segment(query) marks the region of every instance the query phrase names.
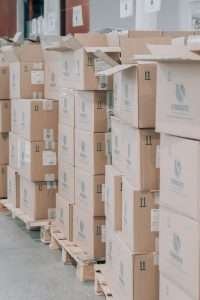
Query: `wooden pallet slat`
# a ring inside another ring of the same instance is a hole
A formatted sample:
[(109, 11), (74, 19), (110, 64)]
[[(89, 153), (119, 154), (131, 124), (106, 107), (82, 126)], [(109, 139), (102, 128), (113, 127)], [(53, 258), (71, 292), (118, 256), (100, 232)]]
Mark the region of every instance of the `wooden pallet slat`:
[(57, 229), (55, 225), (51, 225), (51, 241), (49, 247), (53, 250), (61, 249), (62, 255), (62, 259), (63, 263), (67, 265), (71, 264), (76, 266), (76, 274), (80, 281), (94, 281), (94, 266), (97, 261), (94, 259), (90, 257), (77, 245), (73, 242), (67, 240), (61, 232)]
[(96, 264), (95, 267), (95, 282), (94, 286), (95, 290), (95, 294), (98, 296), (104, 296), (106, 300), (114, 300), (114, 298), (111, 291), (108, 283), (106, 279), (106, 266), (104, 265), (100, 265)]

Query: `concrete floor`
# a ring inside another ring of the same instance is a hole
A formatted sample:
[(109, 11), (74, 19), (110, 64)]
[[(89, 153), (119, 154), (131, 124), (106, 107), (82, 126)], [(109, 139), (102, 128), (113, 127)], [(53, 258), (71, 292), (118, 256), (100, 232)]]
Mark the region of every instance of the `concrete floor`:
[(23, 225), (20, 221), (13, 220), (7, 213), (0, 213), (0, 300), (102, 300), (102, 297), (95, 297), (93, 283), (81, 283), (77, 280), (74, 267), (70, 266), (64, 266), (61, 260), (61, 255), (60, 251), (52, 251), (46, 246), (40, 243), (39, 236), (39, 232), (27, 232)]

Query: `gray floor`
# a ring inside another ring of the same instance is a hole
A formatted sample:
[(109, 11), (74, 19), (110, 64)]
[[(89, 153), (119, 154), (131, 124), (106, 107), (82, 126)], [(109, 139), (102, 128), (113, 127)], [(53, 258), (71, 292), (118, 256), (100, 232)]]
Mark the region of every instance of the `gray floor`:
[(48, 246), (41, 244), (39, 240), (39, 232), (27, 232), (22, 223), (19, 221), (12, 220), (8, 214), (0, 213), (0, 300), (102, 300), (102, 297), (95, 297), (94, 294), (93, 284), (80, 283), (76, 278), (74, 266), (64, 266), (61, 260), (61, 252), (49, 250)]

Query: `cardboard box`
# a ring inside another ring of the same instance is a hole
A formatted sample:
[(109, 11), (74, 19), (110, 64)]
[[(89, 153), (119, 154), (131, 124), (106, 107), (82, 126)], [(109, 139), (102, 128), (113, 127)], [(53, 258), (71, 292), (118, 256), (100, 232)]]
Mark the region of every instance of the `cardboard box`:
[(60, 196), (65, 199), (68, 203), (73, 204), (75, 203), (75, 167), (73, 166), (69, 163), (68, 164), (63, 162), (61, 159), (58, 167), (59, 171), (59, 172), (58, 191)]
[(7, 133), (0, 133), (0, 147), (1, 151), (0, 160), (0, 165), (5, 165), (9, 163), (9, 134)]
[(113, 295), (114, 299), (119, 300), (125, 299), (128, 300), (158, 300), (158, 267), (157, 262), (155, 258), (155, 254), (151, 253), (147, 254), (133, 254), (128, 248), (120, 239), (118, 236), (115, 237), (113, 247), (117, 250), (114, 259), (114, 266), (112, 272), (114, 272), (114, 280), (112, 290)]
[[(108, 69), (103, 72), (99, 73), (106, 76), (121, 73), (121, 75), (113, 75), (116, 76), (114, 80), (115, 84), (114, 87), (118, 86), (117, 87), (117, 91), (115, 94), (114, 103), (114, 107), (120, 112), (116, 115), (119, 115), (121, 120), (122, 120), (131, 126), (138, 128), (154, 128), (155, 124), (156, 84), (156, 64), (152, 63), (136, 63), (131, 65), (129, 64), (115, 66), (113, 69)], [(116, 97), (121, 97), (117, 100)]]
[(32, 221), (37, 220), (48, 219), (52, 209), (55, 209), (56, 205), (57, 182), (40, 182), (36, 183), (32, 182), (28, 179), (23, 178), (25, 177), (20, 177), (20, 207), (23, 212), (29, 216)]
[(19, 128), (20, 112), (18, 108), (18, 99), (11, 99), (11, 129), (12, 133), (17, 134), (19, 134)]
[(94, 175), (101, 175), (105, 174), (106, 157), (105, 148), (105, 134), (103, 133), (92, 133), (81, 130), (75, 130), (75, 166), (82, 168), (87, 171)]
[(105, 176), (103, 175), (92, 175), (86, 171), (83, 170), (78, 168), (75, 168), (75, 196), (76, 204), (79, 209), (88, 210), (89, 210), (91, 214), (95, 217), (101, 217), (105, 215), (104, 207), (104, 203), (102, 197), (102, 186), (105, 182)]
[(159, 189), (159, 147), (160, 141), (159, 134), (155, 133), (155, 131), (150, 129), (137, 129), (124, 124), (119, 120), (115, 118), (112, 118), (112, 162), (113, 166), (120, 170), (128, 179), (132, 184), (135, 190), (145, 190), (150, 191)]
[[(160, 300), (169, 300), (176, 299), (187, 300), (191, 300), (195, 298), (190, 297), (188, 294), (184, 293), (183, 289), (178, 286), (174, 284), (174, 282), (167, 278), (162, 274), (160, 276)], [(198, 299), (197, 297), (196, 299)]]
[(168, 207), (180, 213), (198, 221), (200, 220), (199, 200), (200, 192), (199, 185), (200, 167), (200, 142), (196, 140), (192, 140), (166, 135), (161, 135), (161, 144), (160, 153), (161, 157), (160, 161), (161, 165), (161, 182), (160, 180), (161, 188), (161, 205)]
[(58, 140), (58, 102), (50, 100), (30, 100), (20, 99), (16, 105), (18, 110), (19, 118), (19, 135), (26, 139), (30, 141), (44, 141), (48, 146), (48, 143), (52, 143)]
[(113, 75), (113, 112), (114, 116), (115, 116), (119, 118), (121, 117), (120, 114), (120, 107), (122, 96), (122, 72), (118, 72)]
[(74, 128), (75, 126), (75, 94), (73, 90), (67, 89), (62, 89), (61, 94), (59, 101), (59, 122), (60, 124), (64, 124), (70, 126)]
[(199, 240), (199, 223), (193, 220), (186, 217), (173, 212), (173, 211), (161, 208), (160, 223), (160, 232), (159, 243), (160, 254), (159, 259), (160, 271), (168, 277), (193, 299), (199, 299), (200, 295), (199, 288), (200, 274), (199, 247), (200, 249)]
[(9, 135), (9, 165), (14, 169), (17, 171), (19, 170), (20, 166), (20, 140), (19, 136), (12, 132), (10, 132)]
[(10, 64), (10, 99), (16, 98), (18, 99), (22, 98), (27, 99), (44, 98), (44, 68), (43, 55), (41, 47), (39, 44), (31, 43), (26, 43), (21, 46), (17, 47), (11, 47), (5, 53), (8, 60)]
[(114, 285), (113, 283), (115, 279), (114, 278), (114, 273), (113, 271), (115, 262), (114, 260), (117, 254), (117, 250), (114, 246), (115, 233), (113, 232), (112, 225), (106, 218), (106, 257), (105, 272), (105, 276), (107, 281), (110, 286), (110, 287)]
[(2, 52), (0, 55), (0, 83), (1, 87), (0, 92), (0, 100), (5, 100), (10, 99), (9, 82), (9, 66), (5, 56)]
[(70, 204), (58, 194), (56, 196), (56, 224), (57, 228), (61, 231), (65, 238), (70, 241), (73, 241), (73, 206), (74, 205)]
[(106, 221), (110, 224), (109, 228), (113, 231), (117, 231), (122, 230), (122, 177), (120, 172), (116, 170), (113, 166), (109, 165), (106, 165), (105, 170), (105, 209)]
[(75, 145), (74, 128), (70, 126), (62, 124), (59, 124), (59, 158), (61, 159), (62, 163), (74, 165), (75, 163)]
[(60, 55), (58, 52), (52, 51), (46, 51), (44, 52), (45, 66), (45, 97), (46, 99), (55, 100), (59, 100), (60, 96), (60, 86), (61, 88), (60, 81)]
[(7, 198), (7, 166), (5, 165), (0, 165), (0, 199), (5, 198)]
[(156, 241), (158, 237), (159, 227), (159, 211), (158, 206), (159, 200), (156, 192), (145, 192), (135, 191), (133, 187), (127, 181), (124, 176), (122, 179), (122, 229), (121, 236), (122, 240), (126, 243), (130, 250), (135, 253), (145, 253), (152, 252), (156, 251)]
[(74, 240), (81, 248), (90, 258), (104, 258), (105, 256), (105, 242), (103, 234), (104, 232), (105, 218), (103, 217), (95, 217), (87, 210), (80, 209), (76, 207), (75, 214), (75, 220), (74, 224), (75, 228), (74, 235)]
[(88, 91), (77, 91), (75, 94), (75, 104), (76, 102), (75, 111), (75, 127), (78, 129), (94, 132), (106, 132), (107, 130), (107, 94), (106, 92), (96, 91), (92, 92)]
[(16, 170), (9, 166), (7, 166), (7, 193), (8, 201), (12, 204), (14, 208), (20, 208), (20, 177)]
[(107, 78), (104, 76), (97, 77), (96, 74), (97, 72), (105, 70), (111, 66), (116, 65), (119, 60), (120, 56), (120, 47), (109, 47), (108, 43), (104, 34), (96, 33), (90, 33), (88, 34), (77, 34), (73, 37), (69, 35), (70, 36), (64, 37), (60, 37), (56, 43), (49, 48), (62, 52), (61, 63), (61, 87), (72, 88), (78, 90), (112, 90), (112, 78)]
[(19, 174), (24, 177), (34, 182), (47, 181), (53, 181), (57, 180), (58, 176), (57, 152), (57, 142), (50, 148), (46, 148), (45, 142), (31, 142), (20, 138), (20, 165)]
[(0, 132), (9, 132), (11, 129), (11, 104), (10, 100), (1, 100), (0, 103)]

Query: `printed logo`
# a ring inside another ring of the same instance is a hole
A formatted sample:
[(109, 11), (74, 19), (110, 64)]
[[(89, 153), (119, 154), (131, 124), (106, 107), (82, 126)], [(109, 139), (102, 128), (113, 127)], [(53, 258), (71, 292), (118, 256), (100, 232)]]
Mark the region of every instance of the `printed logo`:
[(181, 250), (182, 248), (180, 236), (178, 234), (174, 233), (173, 235), (172, 242), (172, 250), (170, 252), (171, 257), (176, 260), (179, 264), (182, 264), (183, 262), (183, 260), (181, 256)]
[(174, 177), (171, 178), (171, 183), (174, 191), (175, 190), (177, 192), (181, 192), (181, 191), (184, 187), (184, 183), (181, 179), (182, 170), (182, 166), (181, 161), (177, 160), (174, 160)]
[(176, 103), (171, 105), (171, 110), (176, 113), (183, 114), (189, 113), (190, 109), (189, 110), (189, 106), (186, 102), (186, 90), (184, 85), (182, 84), (176, 84), (176, 88), (175, 86), (176, 92), (175, 90), (176, 96)]
[(175, 160), (174, 163), (174, 171), (177, 178), (180, 178), (181, 173), (182, 169), (181, 162), (177, 160)]

